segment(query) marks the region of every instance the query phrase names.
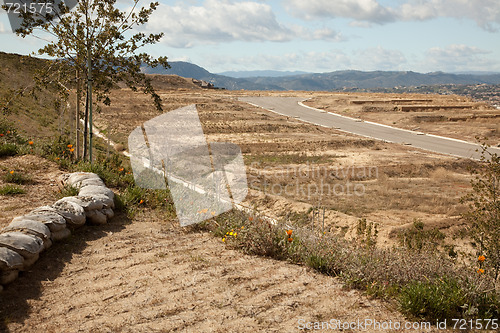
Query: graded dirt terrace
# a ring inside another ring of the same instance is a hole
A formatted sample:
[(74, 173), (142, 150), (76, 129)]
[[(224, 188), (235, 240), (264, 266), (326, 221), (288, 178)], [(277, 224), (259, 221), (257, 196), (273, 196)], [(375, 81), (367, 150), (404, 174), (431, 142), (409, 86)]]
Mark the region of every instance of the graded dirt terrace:
[(336, 93), (334, 94), (319, 94), (305, 102), (306, 105), (347, 116), (380, 123), (391, 126), (459, 139), (475, 142), (477, 137), (488, 138), (491, 145), (495, 146), (500, 144), (500, 110), (485, 103), (475, 102), (468, 98), (456, 95), (412, 94), (352, 93)]
[[(298, 96), (320, 102), (307, 103), (325, 108), (340, 108), (349, 103), (345, 96), (351, 99), (396, 99), (398, 96), (299, 92), (250, 92), (192, 89), (182, 88), (161, 91), (165, 111), (173, 110), (190, 104), (196, 104), (207, 141), (233, 142), (241, 147), (247, 169), (250, 192), (245, 204), (267, 215), (294, 223), (309, 224), (313, 206), (325, 207), (324, 228), (321, 217), (321, 231), (339, 233), (349, 238), (354, 238), (358, 221), (363, 218), (378, 225), (380, 246), (392, 246), (398, 243), (397, 236), (401, 230), (412, 226), (414, 221), (420, 220), (429, 228), (437, 228), (449, 237), (444, 241), (465, 249), (466, 245), (453, 239), (463, 226), (459, 214), (465, 210), (459, 199), (468, 191), (470, 176), (468, 169), (473, 161), (432, 153), (407, 146), (387, 143), (348, 134), (335, 130), (304, 123), (292, 118), (288, 118), (239, 101), (237, 97), (248, 94), (259, 95)], [(114, 92), (114, 103), (110, 108), (97, 116), (96, 125), (107, 132), (115, 142), (126, 144), (128, 134), (137, 126), (159, 114), (149, 105), (148, 96), (123, 89)], [(452, 98), (463, 101), (462, 97), (411, 95), (412, 99), (429, 104), (444, 105)], [(483, 122), (482, 118), (477, 117), (467, 122), (485, 132), (490, 131), (491, 122)], [(370, 112), (373, 118), (380, 117), (380, 122), (384, 122), (385, 112)], [(449, 125), (464, 126), (457, 122)]]

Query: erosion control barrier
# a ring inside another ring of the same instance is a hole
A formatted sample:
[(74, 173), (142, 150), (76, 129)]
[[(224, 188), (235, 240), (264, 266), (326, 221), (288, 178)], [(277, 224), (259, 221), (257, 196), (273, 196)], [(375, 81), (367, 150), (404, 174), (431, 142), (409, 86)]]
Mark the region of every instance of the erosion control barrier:
[(114, 192), (107, 188), (99, 176), (93, 173), (79, 172), (63, 175), (60, 180), (63, 186), (71, 186), (79, 189), (78, 195), (63, 198), (48, 206), (41, 206), (22, 216), (15, 217), (9, 225), (0, 231), (0, 292), (4, 286), (12, 282), (18, 277), (20, 271), (25, 271), (37, 261), (41, 252), (50, 247), (53, 243), (70, 236), (72, 231), (86, 223), (95, 225), (104, 224), (114, 216)]

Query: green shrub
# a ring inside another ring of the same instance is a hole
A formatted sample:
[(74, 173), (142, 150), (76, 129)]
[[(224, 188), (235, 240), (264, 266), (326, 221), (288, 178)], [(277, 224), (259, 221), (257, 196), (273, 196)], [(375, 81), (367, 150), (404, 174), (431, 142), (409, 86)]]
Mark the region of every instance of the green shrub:
[(427, 250), (431, 251), (436, 249), (437, 246), (444, 240), (445, 236), (442, 232), (435, 228), (427, 230), (424, 230), (424, 223), (417, 219), (413, 221), (413, 225), (410, 229), (406, 230), (399, 235), (399, 240), (400, 244), (407, 248), (408, 250), (420, 252), (420, 251)]
[(68, 185), (64, 185), (59, 191), (57, 196), (59, 199), (70, 196), (77, 196), (79, 193), (79, 189), (75, 187)]
[(28, 176), (26, 176), (20, 173), (14, 172), (8, 172), (3, 176), (3, 180), (8, 183), (11, 183), (20, 185), (27, 184), (32, 182), (32, 178)]
[(25, 194), (25, 190), (19, 186), (7, 184), (0, 187), (0, 195), (12, 195)]
[(411, 315), (415, 317), (430, 320), (440, 320), (458, 318), (462, 318), (463, 308), (466, 303), (466, 297), (464, 292), (460, 286), (457, 280), (445, 277), (434, 281), (415, 281), (410, 283), (402, 289), (399, 300), (400, 305), (403, 313)]
[(492, 272), (493, 278), (497, 283), (496, 288), (500, 290), (500, 155), (495, 154), (488, 152), (488, 146), (483, 145), (481, 160), (476, 169), (471, 172), (476, 176), (471, 182), (472, 190), (469, 194), (463, 197), (462, 201), (468, 203), (470, 209), (462, 216), (468, 225), (468, 231), (474, 242), (473, 243), (477, 250), (477, 255), (484, 255), (486, 259), (483, 264), (484, 269)]
[(0, 143), (0, 157), (13, 156), (17, 155), (18, 153), (18, 148), (16, 144), (10, 143)]

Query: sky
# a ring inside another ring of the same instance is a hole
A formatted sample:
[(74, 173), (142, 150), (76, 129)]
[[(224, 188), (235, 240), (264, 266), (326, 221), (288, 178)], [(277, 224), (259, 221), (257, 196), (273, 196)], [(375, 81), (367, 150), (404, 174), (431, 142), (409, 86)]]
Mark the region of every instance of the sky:
[[(326, 72), (350, 69), (368, 71), (380, 70), (411, 71), (425, 73), (438, 71), (449, 72), (491, 71), (500, 72), (500, 0), (273, 0), (194, 0), (174, 1), (158, 0), (160, 4), (148, 23), (139, 30), (146, 32), (164, 32), (165, 36), (159, 43), (145, 50), (154, 56), (167, 56), (170, 61), (188, 61), (203, 67), (213, 73), (228, 71), (267, 70)], [(20, 38), (11, 32), (6, 13), (0, 13), (0, 51), (25, 54), (38, 50), (45, 42), (34, 37)], [(126, 9), (131, 0), (117, 0), (120, 6)], [(141, 1), (140, 5), (147, 6), (150, 1)]]

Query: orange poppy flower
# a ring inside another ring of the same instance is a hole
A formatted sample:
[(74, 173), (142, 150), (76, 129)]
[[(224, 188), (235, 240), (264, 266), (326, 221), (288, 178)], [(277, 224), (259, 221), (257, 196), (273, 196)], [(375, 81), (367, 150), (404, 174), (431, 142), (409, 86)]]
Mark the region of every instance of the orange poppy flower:
[(29, 145), (33, 145), (35, 143), (33, 141), (29, 141), (28, 143)]
[(6, 134), (10, 134), (11, 132), (12, 131), (7, 131)]
[(14, 173), (13, 169), (12, 171), (11, 169), (10, 174), (13, 175)]
[(290, 237), (292, 235), (293, 231), (294, 230), (286, 230), (287, 235)]
[(74, 152), (74, 148), (72, 148), (68, 151), (73, 152)]
[(3, 137), (5, 135), (2, 133), (0, 133), (0, 137)]
[(68, 144), (67, 146), (68, 148), (72, 148), (74, 146), (72, 144)]
[(293, 240), (293, 238), (288, 238), (288, 242), (292, 242)]
[(478, 269), (477, 272), (479, 274), (483, 274), (485, 272), (484, 269)]
[(145, 201), (141, 199), (139, 203), (139, 204), (143, 204), (144, 202)]
[(478, 257), (478, 261), (483, 262), (484, 262), (486, 258), (485, 257), (484, 255), (481, 255)]

